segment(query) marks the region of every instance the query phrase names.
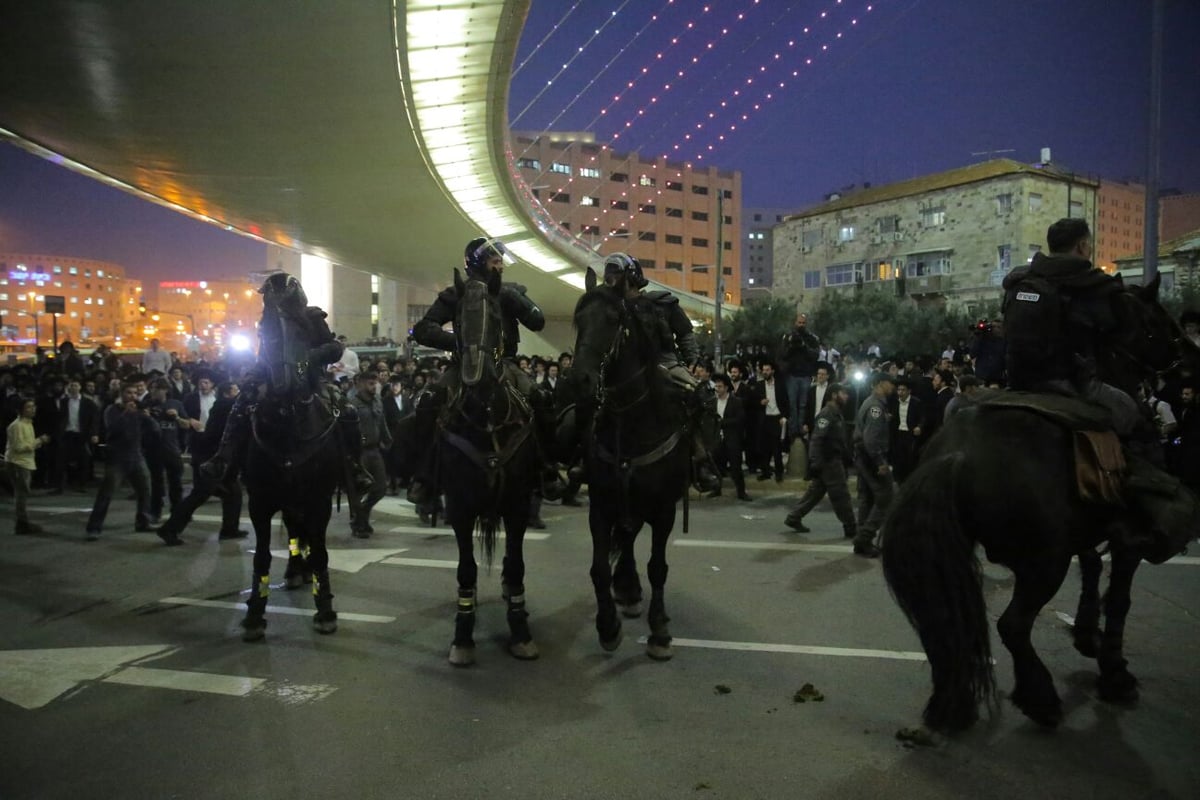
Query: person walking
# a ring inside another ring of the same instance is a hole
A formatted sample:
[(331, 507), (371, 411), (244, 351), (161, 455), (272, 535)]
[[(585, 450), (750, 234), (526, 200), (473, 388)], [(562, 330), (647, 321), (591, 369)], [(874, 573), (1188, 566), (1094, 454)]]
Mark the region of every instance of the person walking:
[[(738, 499), (745, 501), (751, 500), (746, 491), (744, 474), (742, 467), (742, 438), (745, 425), (745, 413), (741, 400), (732, 394), (732, 382), (727, 375), (718, 373), (713, 376), (717, 402), (717, 414), (720, 419), (720, 440), (714, 456), (719, 469), (730, 477), (735, 487)], [(714, 496), (721, 494), (719, 489), (709, 495)]]
[(33, 420), (37, 412), (36, 400), (24, 399), (20, 404), (18, 416), (6, 427), (5, 464), (14, 494), (14, 514), (15, 520), (14, 533), (19, 536), (42, 533), (43, 529), (28, 519), (27, 502), (31, 489), (32, 477), (36, 467), (35, 452), (50, 442), (49, 435), (35, 436)]
[(828, 494), (835, 513), (842, 524), (845, 538), (856, 539), (857, 525), (847, 483), (846, 466), (851, 460), (845, 426), (845, 408), (849, 401), (849, 393), (841, 384), (830, 383), (825, 393), (825, 405), (814, 419), (810, 435), (808, 468), (810, 483), (801, 499), (786, 517), (785, 524), (803, 534), (811, 531), (803, 523), (803, 519)]
[(890, 440), (890, 427), (887, 402), (894, 389), (894, 380), (887, 372), (875, 374), (870, 395), (864, 400), (857, 413), (854, 435), (854, 458), (858, 479), (859, 504), (856, 536), (854, 540), (854, 553), (867, 558), (877, 558), (880, 554), (875, 542), (879, 528), (890, 506), (894, 492), (894, 482), (888, 457)]
[(379, 381), (376, 373), (368, 371), (359, 371), (355, 378), (355, 388), (349, 399), (357, 410), (362, 438), (361, 463), (372, 479), (371, 488), (360, 497), (357, 513), (351, 520), (352, 535), (358, 538), (368, 538), (373, 532), (369, 517), (372, 509), (387, 493), (387, 470), (382, 451), (390, 449), (392, 442), (379, 393)]
[(86, 540), (93, 541), (100, 537), (113, 494), (123, 479), (128, 479), (135, 490), (136, 499), (135, 530), (139, 532), (153, 532), (149, 517), (150, 476), (142, 450), (143, 436), (158, 434), (147, 412), (139, 409), (136, 384), (127, 382), (122, 388), (122, 397), (104, 410), (104, 426), (106, 433), (106, 458), (104, 475), (86, 525)]

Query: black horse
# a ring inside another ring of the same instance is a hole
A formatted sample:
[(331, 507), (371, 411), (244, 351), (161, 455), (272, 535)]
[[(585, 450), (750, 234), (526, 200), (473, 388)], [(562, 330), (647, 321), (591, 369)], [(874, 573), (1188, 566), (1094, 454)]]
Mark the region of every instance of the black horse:
[[(248, 495), (248, 510), (255, 534), (254, 574), (242, 628), (244, 641), (258, 641), (265, 635), (271, 552), (271, 522), (278, 512), (289, 534), (289, 561), (285, 580), (289, 589), (312, 581), (316, 613), (313, 618), (314, 629), (323, 635), (335, 632), (338, 626), (329, 577), (326, 533), (332, 510), (333, 493), (344, 474), (345, 457), (339, 437), (336, 407), (312, 369), (320, 369), (312, 360), (322, 345), (336, 347), (320, 310), (307, 308), (296, 297), (298, 287), (269, 279), (264, 286), (264, 311), (259, 334), (271, 354), (266, 357), (265, 380), (250, 419), (251, 433), (241, 477)], [(310, 344), (320, 343), (315, 351)]]
[[(997, 622), (999, 636), (1013, 657), (1016, 684), (1009, 698), (1026, 716), (1051, 727), (1062, 719), (1061, 703), (1049, 672), (1034, 650), (1030, 636), (1036, 616), (1061, 587), (1073, 556), (1080, 558), (1083, 588), (1073, 632), (1076, 650), (1099, 661), (1098, 689), (1103, 700), (1120, 701), (1136, 698), (1136, 684), (1123, 655), (1123, 638), (1133, 576), (1143, 557), (1161, 561), (1171, 553), (1153, 552), (1141, 516), (1124, 508), (1082, 500), (1077, 489), (1072, 430), (1038, 412), (1011, 406), (1018, 393), (1006, 393), (953, 414), (922, 455), (921, 464), (901, 489), (882, 533), (883, 570), (894, 597), (918, 633), (932, 668), (933, 693), (924, 710), (924, 721), (932, 730), (959, 731), (977, 720), (979, 703), (996, 706), (988, 624), (976, 544), (982, 544), (989, 561), (1011, 568), (1015, 581), (1011, 601)], [(1178, 364), (1185, 346), (1177, 327), (1157, 304), (1157, 281), (1146, 287), (1128, 287), (1114, 298), (1120, 329), (1099, 369), (1106, 382), (1132, 392), (1148, 373)], [(1111, 576), (1103, 607), (1107, 621), (1101, 633), (1099, 585), (1102, 566), (1097, 548), (1106, 542), (1111, 554)]]
[(454, 331), (459, 344), (458, 381), (448, 380), (446, 408), (439, 425), (436, 483), (443, 488), (447, 520), (454, 529), (460, 559), (457, 570), (458, 593), (455, 634), (449, 655), (451, 665), (466, 666), (475, 663), (474, 633), (478, 568), (474, 553), (474, 533), (477, 527), (486, 562), (490, 566), (501, 520), (506, 534), (501, 582), (510, 632), (509, 652), (518, 659), (535, 660), (539, 654), (530, 629), (525, 603), (523, 542), (530, 515), (530, 501), (538, 482), (539, 459), (529, 404), (506, 373), (510, 369), (500, 357), (502, 329), (498, 299), (499, 276), (486, 284), (478, 280), (463, 281), (456, 271), (455, 286), (459, 299)]
[(648, 656), (663, 661), (673, 657), (664, 596), (667, 575), (666, 548), (675, 520), (677, 503), (686, 490), (690, 460), (680, 404), (670, 401), (666, 380), (658, 366), (661, 348), (670, 345), (663, 338), (662, 325), (650, 300), (643, 297), (626, 298), (622, 287), (597, 286), (594, 272), (588, 271), (588, 290), (578, 302), (574, 314), (577, 339), (571, 374), (578, 401), (579, 426), (588, 438), (589, 524), (593, 542), (591, 575), (597, 602), (596, 626), (602, 648), (610, 652), (619, 646), (622, 636), (618, 605), (625, 616), (634, 617), (641, 613), (642, 590), (634, 557), (634, 544), (638, 533), (647, 522), (652, 531), (651, 556), (646, 569), (652, 592), (649, 614)]

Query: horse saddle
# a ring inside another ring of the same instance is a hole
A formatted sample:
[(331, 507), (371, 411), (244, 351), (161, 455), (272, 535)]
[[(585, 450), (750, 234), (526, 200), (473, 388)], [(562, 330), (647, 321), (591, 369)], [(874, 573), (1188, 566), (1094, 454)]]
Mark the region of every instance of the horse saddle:
[(1072, 432), (1077, 491), (1082, 500), (1093, 503), (1124, 505), (1124, 487), (1127, 470), (1127, 464), (1120, 440), (1111, 429), (1111, 418), (1106, 408), (1082, 399), (1060, 395), (1008, 391), (987, 393), (977, 404), (984, 409), (1019, 409), (1036, 413)]

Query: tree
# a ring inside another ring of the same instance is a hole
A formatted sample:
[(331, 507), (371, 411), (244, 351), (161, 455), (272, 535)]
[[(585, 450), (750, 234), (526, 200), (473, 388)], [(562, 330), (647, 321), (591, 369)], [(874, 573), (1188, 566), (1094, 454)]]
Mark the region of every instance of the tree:
[(744, 352), (753, 348), (765, 348), (768, 353), (774, 354), (783, 336), (793, 327), (796, 314), (796, 305), (790, 298), (772, 297), (768, 299), (748, 302), (735, 314), (730, 317), (722, 335), (723, 342), (727, 343), (727, 350), (732, 353), (740, 347)]

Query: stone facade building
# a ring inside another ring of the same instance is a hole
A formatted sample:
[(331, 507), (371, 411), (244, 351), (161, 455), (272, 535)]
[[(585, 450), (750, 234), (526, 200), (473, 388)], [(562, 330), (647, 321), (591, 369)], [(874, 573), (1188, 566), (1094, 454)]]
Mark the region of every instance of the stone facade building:
[(1003, 158), (901, 182), (857, 191), (789, 217), (776, 228), (774, 240), (774, 295), (794, 297), (802, 309), (815, 309), (825, 291), (889, 290), (923, 303), (950, 303), (971, 313), (998, 299), (1003, 276), (1044, 248), (1048, 225), (1063, 217), (1082, 217), (1095, 227), (1097, 181), (1064, 172), (1047, 165), (1033, 166)]

